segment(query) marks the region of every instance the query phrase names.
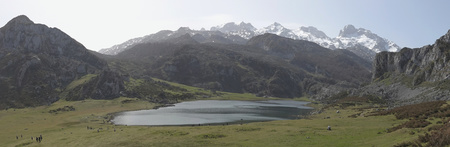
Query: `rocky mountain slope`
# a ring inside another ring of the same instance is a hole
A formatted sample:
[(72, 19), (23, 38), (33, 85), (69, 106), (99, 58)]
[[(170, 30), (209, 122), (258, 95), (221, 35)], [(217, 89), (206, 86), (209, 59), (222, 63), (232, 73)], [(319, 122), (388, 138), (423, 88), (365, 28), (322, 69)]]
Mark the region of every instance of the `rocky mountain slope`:
[(50, 28), (41, 24), (36, 24), (27, 17), (23, 15), (13, 19), (0, 29), (0, 108), (11, 107), (17, 107), (36, 106), (44, 104), (49, 104), (60, 99), (61, 92), (65, 91), (68, 85), (74, 81), (90, 74), (99, 75), (89, 81), (84, 81), (86, 85), (96, 85), (89, 89), (85, 89), (80, 92), (84, 93), (75, 93), (71, 96), (78, 99), (91, 98), (105, 99), (119, 96), (120, 87), (123, 83), (117, 74), (108, 74), (107, 62), (90, 53), (84, 46), (56, 28)]
[(180, 83), (212, 90), (219, 90), (233, 92), (245, 92), (254, 93), (260, 96), (295, 97), (313, 95), (318, 97), (330, 95), (343, 89), (354, 88), (370, 80), (370, 74), (371, 64), (365, 60), (346, 50), (330, 50), (311, 42), (286, 38), (271, 34), (266, 34), (254, 37), (248, 41), (247, 45), (214, 43), (203, 43), (193, 42), (195, 36), (187, 34), (171, 41), (139, 44), (114, 56), (108, 56), (107, 60), (111, 63), (111, 68), (137, 77), (149, 76)]
[(181, 28), (176, 31), (161, 31), (155, 34), (133, 39), (118, 45), (113, 46), (113, 47), (100, 50), (99, 52), (103, 54), (114, 55), (130, 48), (137, 44), (142, 43), (157, 42), (171, 38), (175, 38), (188, 33), (200, 43), (207, 43), (205, 42), (244, 44), (253, 37), (267, 33), (275, 34), (280, 36), (297, 40), (304, 40), (314, 42), (326, 48), (335, 49), (347, 49), (369, 61), (372, 61), (376, 53), (383, 51), (388, 51), (395, 52), (401, 48), (396, 44), (371, 32), (371, 31), (361, 28), (356, 29), (353, 25), (347, 25), (342, 29), (337, 37), (333, 38), (328, 37), (325, 33), (312, 26), (308, 27), (300, 27), (299, 29), (293, 30), (286, 28), (280, 24), (275, 22), (275, 23), (260, 29), (255, 28), (249, 23), (242, 22), (238, 24), (232, 22), (210, 28), (210, 31), (204, 30), (196, 31), (198, 30), (191, 30), (187, 28)]
[(450, 73), (450, 29), (445, 35), (436, 40), (434, 44), (415, 49), (405, 48), (398, 52), (381, 52), (377, 54), (375, 60), (374, 59), (373, 83), (361, 89), (362, 93), (369, 94), (374, 94), (399, 104), (416, 103), (424, 101), (437, 100), (449, 100), (450, 88), (450, 83), (449, 79)]

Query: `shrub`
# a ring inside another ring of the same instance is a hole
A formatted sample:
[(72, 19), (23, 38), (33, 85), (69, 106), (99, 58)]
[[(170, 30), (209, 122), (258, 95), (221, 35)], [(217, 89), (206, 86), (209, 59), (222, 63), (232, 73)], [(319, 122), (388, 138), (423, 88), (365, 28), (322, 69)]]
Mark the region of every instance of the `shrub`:
[(392, 132), (398, 130), (398, 129), (407, 128), (422, 128), (427, 126), (432, 123), (422, 119), (413, 119), (411, 120), (406, 122), (402, 124), (392, 128), (388, 129), (388, 132)]
[(75, 111), (75, 108), (72, 106), (64, 106), (64, 107), (51, 110), (49, 110), (49, 113), (66, 112), (64, 111)]
[(199, 136), (202, 138), (205, 139), (216, 139), (226, 137), (226, 135), (222, 134), (204, 134)]
[(428, 117), (429, 116), (436, 116), (440, 115), (440, 110), (442, 105), (447, 103), (444, 101), (435, 101), (431, 102), (427, 102), (418, 104), (409, 105), (395, 108), (391, 110), (385, 111), (376, 112), (372, 115), (388, 115), (393, 114), (395, 115), (397, 119), (417, 118), (421, 118), (423, 119)]

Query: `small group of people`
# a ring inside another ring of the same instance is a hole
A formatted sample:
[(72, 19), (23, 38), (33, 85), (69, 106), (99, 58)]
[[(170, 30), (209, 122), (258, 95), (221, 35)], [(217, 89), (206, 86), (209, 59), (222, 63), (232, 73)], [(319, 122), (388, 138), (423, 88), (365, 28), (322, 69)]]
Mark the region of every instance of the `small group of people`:
[[(16, 136), (16, 139), (19, 139), (19, 136)], [(20, 135), (20, 139), (21, 138), (24, 136)]]
[[(31, 136), (31, 140), (34, 140), (35, 139), (37, 143), (38, 141), (40, 143), (42, 140), (42, 135), (38, 136), (40, 137), (33, 137), (35, 138), (32, 137)], [(23, 138), (23, 135), (20, 135), (20, 138)], [(16, 136), (16, 139), (19, 139), (19, 136)]]
[(36, 138), (36, 142), (40, 142), (39, 143), (42, 141), (42, 135), (38, 136), (40, 137), (34, 137)]

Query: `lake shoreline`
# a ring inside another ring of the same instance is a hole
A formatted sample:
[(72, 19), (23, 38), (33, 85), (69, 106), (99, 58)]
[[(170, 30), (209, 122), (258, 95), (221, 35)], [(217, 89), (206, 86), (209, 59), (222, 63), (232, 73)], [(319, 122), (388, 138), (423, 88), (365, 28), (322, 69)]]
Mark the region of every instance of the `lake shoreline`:
[[(112, 113), (110, 117), (109, 122), (114, 125), (129, 126), (198, 126), (211, 125), (215, 126), (220, 125), (241, 124), (245, 123), (262, 122), (278, 120), (289, 120), (306, 118), (316, 108), (307, 106), (312, 102), (288, 100), (259, 100), (255, 101), (229, 100), (198, 100), (194, 101), (187, 101), (174, 104), (156, 106), (151, 109), (147, 109), (131, 111), (124, 111)], [(178, 108), (165, 109), (161, 110), (161, 108), (174, 107), (178, 106)], [(164, 112), (166, 111), (174, 111), (172, 112)]]

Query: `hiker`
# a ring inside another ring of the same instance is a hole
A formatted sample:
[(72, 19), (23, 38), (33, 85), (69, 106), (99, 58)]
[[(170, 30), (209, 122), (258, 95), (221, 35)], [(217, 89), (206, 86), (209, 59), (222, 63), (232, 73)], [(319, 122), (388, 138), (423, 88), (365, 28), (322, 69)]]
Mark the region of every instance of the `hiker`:
[(16, 136), (16, 139), (18, 139), (18, 136)]
[(328, 125), (327, 130), (331, 131), (331, 126), (329, 126)]

